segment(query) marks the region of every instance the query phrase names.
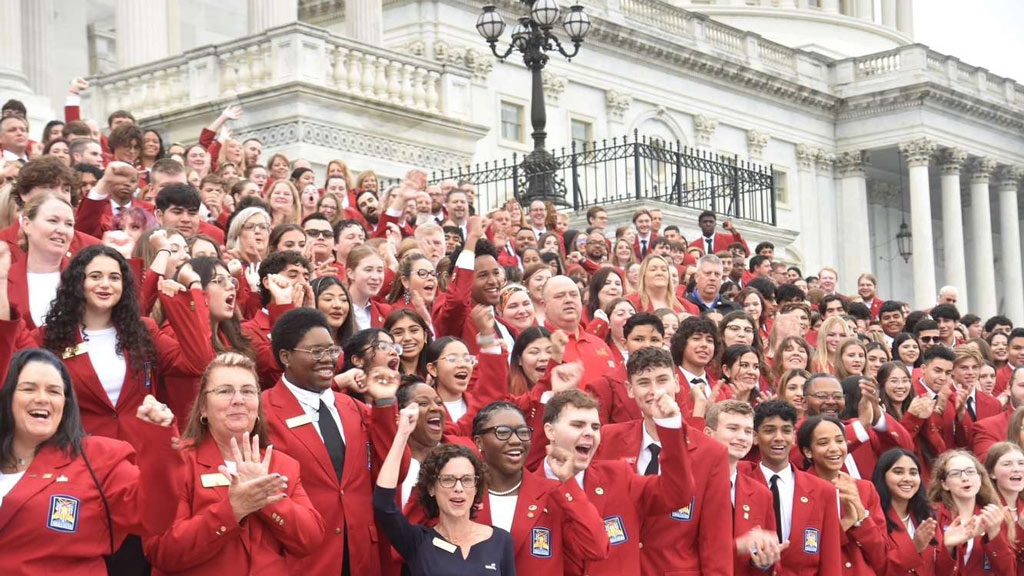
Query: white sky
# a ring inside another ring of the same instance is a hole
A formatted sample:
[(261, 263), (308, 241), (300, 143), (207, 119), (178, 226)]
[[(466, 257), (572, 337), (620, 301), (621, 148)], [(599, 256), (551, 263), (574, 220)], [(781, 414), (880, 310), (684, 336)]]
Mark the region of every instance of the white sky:
[(956, 57), (966, 64), (983, 67), (995, 74), (1013, 79), (1024, 85), (1024, 37), (1021, 33), (1020, 25), (1024, 20), (1024, 0), (913, 0), (914, 36), (916, 42), (926, 45), (939, 52)]

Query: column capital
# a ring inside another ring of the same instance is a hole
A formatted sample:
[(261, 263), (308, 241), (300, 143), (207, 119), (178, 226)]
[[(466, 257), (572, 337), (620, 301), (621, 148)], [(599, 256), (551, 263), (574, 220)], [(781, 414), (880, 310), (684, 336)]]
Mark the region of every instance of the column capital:
[(870, 160), (870, 154), (866, 151), (853, 151), (851, 152), (843, 152), (837, 155), (836, 161), (841, 177), (865, 177), (865, 169)]
[(1000, 192), (1007, 191), (1017, 191), (1021, 179), (1024, 174), (1024, 168), (1017, 166), (1000, 166), (996, 172), (995, 176), (997, 183), (997, 188)]
[(966, 151), (960, 148), (945, 148), (939, 154), (939, 162), (942, 175), (959, 175), (962, 167), (968, 157)]
[(697, 144), (702, 147), (710, 147), (712, 139), (718, 125), (718, 120), (714, 118), (710, 118), (702, 114), (700, 114), (694, 117), (694, 127), (696, 134)]
[(928, 166), (932, 156), (936, 149), (936, 145), (935, 141), (925, 138), (920, 138), (912, 141), (901, 143), (899, 146), (909, 167)]
[(798, 144), (796, 148), (796, 153), (798, 164), (798, 169), (802, 171), (808, 171), (813, 170), (818, 151), (807, 144)]
[(613, 89), (606, 90), (606, 109), (610, 120), (621, 123), (632, 102), (632, 95), (620, 92)]
[(815, 154), (815, 159), (817, 163), (817, 167), (821, 171), (830, 173), (837, 161), (836, 155), (829, 152), (823, 149), (818, 149)]
[(994, 159), (986, 157), (979, 157), (970, 161), (968, 165), (971, 175), (972, 182), (979, 183), (989, 183), (993, 172), (995, 171), (997, 164)]
[(757, 130), (752, 129), (747, 132), (748, 153), (750, 160), (760, 161), (763, 157), (763, 152), (767, 145), (771, 137), (766, 133), (761, 132)]

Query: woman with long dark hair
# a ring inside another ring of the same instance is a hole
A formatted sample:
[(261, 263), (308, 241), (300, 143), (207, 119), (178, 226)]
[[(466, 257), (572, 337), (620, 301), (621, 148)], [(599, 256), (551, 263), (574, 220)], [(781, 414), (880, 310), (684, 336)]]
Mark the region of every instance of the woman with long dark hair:
[(347, 288), (339, 279), (333, 276), (323, 276), (312, 281), (311, 285), (316, 306), (327, 317), (336, 344), (340, 346), (355, 334), (356, 330), (355, 320), (351, 310), (351, 300)]
[[(395, 342), (394, 338), (386, 331), (378, 328), (368, 328), (357, 332), (346, 341), (341, 351), (344, 357), (344, 362), (339, 372), (344, 373), (356, 368), (362, 370), (364, 375), (369, 374), (374, 368), (383, 367), (397, 371), (401, 365), (401, 355), (403, 351), (403, 347)], [(364, 378), (345, 381), (350, 385), (342, 391), (362, 401), (368, 403), (371, 399)]]
[(596, 319), (595, 313), (603, 308), (614, 299), (625, 296), (624, 281), (620, 273), (613, 268), (605, 266), (597, 270), (591, 278), (588, 289), (589, 295), (585, 309), (584, 323)]
[(920, 365), (921, 353), (920, 347), (917, 341), (912, 334), (903, 332), (899, 334), (894, 338), (891, 349), (892, 355), (892, 360), (900, 362), (912, 370)]
[(552, 356), (551, 332), (546, 327), (534, 326), (523, 331), (516, 340), (509, 357), (509, 375), (508, 390), (510, 395), (520, 395), (529, 392), (545, 374)]
[(399, 371), (403, 374), (414, 374), (426, 379), (427, 373), (424, 357), (424, 352), (433, 340), (431, 327), (419, 314), (409, 309), (400, 308), (393, 311), (384, 322), (383, 330), (391, 335), (395, 342), (402, 347), (401, 360)]
[(940, 558), (944, 559), (946, 569), (952, 569), (952, 563), (941, 544), (943, 534), (938, 531), (934, 512), (928, 500), (918, 459), (913, 452), (899, 448), (894, 448), (882, 454), (875, 467), (873, 481), (883, 514), (888, 542), (886, 559), (884, 567), (876, 566), (880, 576), (907, 576), (913, 574), (932, 576), (936, 574), (936, 561)]

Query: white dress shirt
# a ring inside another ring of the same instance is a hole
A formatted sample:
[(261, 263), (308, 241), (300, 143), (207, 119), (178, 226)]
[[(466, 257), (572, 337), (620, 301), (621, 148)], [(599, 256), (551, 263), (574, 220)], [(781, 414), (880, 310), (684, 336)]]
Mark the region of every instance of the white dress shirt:
[(283, 374), (282, 381), (286, 387), (295, 397), (305, 413), (310, 417), (319, 436), (323, 441), (323, 436), (320, 430), (319, 419), (319, 408), (321, 401), (325, 402), (329, 412), (333, 418), (343, 441), (345, 441), (344, 429), (335, 402), (333, 389), (329, 388), (320, 393), (318, 393), (300, 388), (289, 382)]
[(759, 464), (760, 470), (764, 476), (767, 485), (770, 490), (771, 484), (771, 480), (774, 475), (778, 475), (779, 479), (777, 484), (780, 496), (780, 504), (782, 531), (783, 540), (789, 540), (792, 526), (793, 512), (793, 503), (795, 491), (795, 477), (791, 464), (779, 472), (775, 472), (766, 467), (762, 464)]
[(703, 380), (702, 389), (706, 398), (710, 399), (713, 391), (707, 376), (706, 371), (699, 374), (693, 374), (680, 367), (679, 370), (689, 387), (693, 387), (692, 381), (697, 378)]
[[(653, 459), (653, 455), (650, 449), (650, 445), (654, 444), (661, 448), (661, 442), (653, 438), (648, 432), (646, 426), (645, 422), (642, 426), (642, 442), (636, 464), (637, 471), (640, 475), (644, 475), (648, 466)], [(660, 474), (660, 466), (659, 468), (659, 476)]]

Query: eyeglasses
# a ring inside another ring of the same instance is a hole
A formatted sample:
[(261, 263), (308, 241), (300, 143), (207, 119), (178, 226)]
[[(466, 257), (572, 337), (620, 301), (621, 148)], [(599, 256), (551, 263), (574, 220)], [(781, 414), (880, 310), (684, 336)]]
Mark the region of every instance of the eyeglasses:
[(533, 428), (527, 426), (515, 428), (503, 425), (486, 428), (480, 431), (480, 435), (484, 435), (491, 431), (499, 441), (506, 441), (510, 439), (513, 433), (522, 441), (530, 440), (533, 432)]
[(399, 355), (403, 353), (404, 349), (402, 345), (384, 341), (378, 341), (377, 343), (366, 348), (365, 351), (369, 351), (375, 348), (379, 351), (384, 352), (393, 352)]
[(229, 276), (216, 276), (210, 280), (210, 284), (213, 284), (225, 289), (231, 288), (237, 290), (239, 286), (239, 282), (236, 278)]
[(838, 402), (843, 401), (845, 397), (842, 393), (817, 393), (810, 396), (821, 402), (825, 402), (830, 400), (834, 402)]
[(326, 348), (300, 349), (298, 347), (292, 350), (299, 352), (304, 352), (310, 355), (312, 359), (316, 362), (323, 360), (325, 356), (329, 356), (332, 360), (336, 360), (340, 356), (342, 349), (337, 346), (333, 346)]
[(466, 475), (459, 477), (452, 475), (440, 475), (437, 480), (438, 484), (442, 487), (448, 489), (454, 488), (457, 482), (461, 483), (464, 488), (474, 488), (478, 480), (478, 477), (473, 475)]
[(468, 354), (464, 355), (450, 354), (445, 356), (440, 357), (439, 360), (443, 360), (449, 363), (453, 364), (461, 362), (474, 366), (478, 363), (478, 359), (476, 356)]
[(229, 385), (224, 385), (206, 391), (206, 394), (211, 394), (220, 399), (226, 400), (234, 397), (236, 393), (240, 393), (244, 400), (250, 400), (258, 398), (259, 394), (259, 388), (255, 386), (243, 386), (239, 389)]
[(316, 238), (319, 237), (325, 239), (329, 238), (333, 236), (333, 231), (329, 230), (322, 230), (310, 229), (305, 231), (306, 235), (312, 238)]
[(431, 277), (436, 278), (439, 276), (438, 272), (435, 270), (424, 269), (420, 269), (415, 271), (416, 276), (422, 280), (425, 280)]
[(940, 342), (940, 337), (936, 336), (919, 336), (921, 343), (932, 343), (932, 344)]
[(731, 325), (727, 325), (725, 328), (726, 331), (738, 332), (742, 332), (743, 334), (752, 335), (754, 332), (753, 328), (747, 326)]
[(968, 468), (956, 470), (948, 470), (946, 474), (946, 478), (953, 479), (968, 478), (972, 478), (978, 476), (978, 472), (976, 468), (972, 467)]

